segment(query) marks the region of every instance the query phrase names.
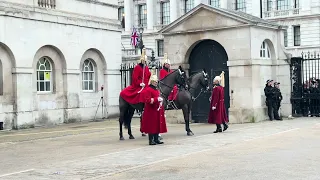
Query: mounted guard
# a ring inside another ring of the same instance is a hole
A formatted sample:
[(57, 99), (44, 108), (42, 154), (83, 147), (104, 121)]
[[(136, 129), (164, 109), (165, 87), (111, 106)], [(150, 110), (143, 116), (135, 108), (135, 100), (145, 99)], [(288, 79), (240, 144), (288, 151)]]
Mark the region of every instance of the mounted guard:
[[(162, 64), (163, 66), (161, 70), (160, 71), (160, 80), (164, 78), (169, 74), (173, 72), (172, 71), (170, 68), (171, 64), (169, 59), (168, 58), (167, 53), (165, 53), (164, 56), (163, 62)], [(177, 99), (178, 89), (177, 85), (174, 85), (173, 89), (170, 94), (168, 98), (169, 101), (172, 101)]]
[(148, 85), (150, 79), (151, 73), (148, 66), (147, 65), (147, 60), (146, 51), (145, 47), (142, 51), (142, 53), (137, 65), (135, 66), (133, 70), (132, 77), (131, 85), (127, 87), (120, 92), (120, 96), (126, 101), (131, 104), (136, 104), (140, 103), (144, 101), (143, 97), (141, 95), (146, 85)]

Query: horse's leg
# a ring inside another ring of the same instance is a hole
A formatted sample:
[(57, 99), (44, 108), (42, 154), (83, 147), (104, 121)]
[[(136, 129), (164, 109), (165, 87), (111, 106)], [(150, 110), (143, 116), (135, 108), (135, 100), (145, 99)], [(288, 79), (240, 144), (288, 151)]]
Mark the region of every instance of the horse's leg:
[(192, 131), (190, 130), (190, 126), (189, 126), (190, 124), (189, 119), (190, 109), (189, 105), (185, 104), (182, 108), (183, 113), (185, 122), (185, 128), (187, 132), (187, 135), (190, 136), (194, 135)]
[(133, 135), (132, 136), (131, 126), (132, 118), (134, 114), (135, 109), (131, 107), (129, 107), (128, 114), (128, 119), (129, 117), (128, 124), (128, 131), (129, 139), (135, 139)]
[(122, 128), (122, 126), (126, 117), (126, 115), (128, 112), (128, 106), (129, 106), (127, 102), (125, 102), (120, 96), (119, 105), (120, 114), (119, 121), (119, 131), (120, 129), (119, 134), (120, 138), (118, 139), (123, 140), (124, 140)]

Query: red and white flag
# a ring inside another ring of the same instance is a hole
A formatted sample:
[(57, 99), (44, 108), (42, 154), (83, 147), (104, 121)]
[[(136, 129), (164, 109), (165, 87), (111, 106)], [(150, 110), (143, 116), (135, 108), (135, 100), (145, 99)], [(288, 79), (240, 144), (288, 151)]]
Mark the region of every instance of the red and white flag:
[(138, 44), (139, 38), (138, 32), (137, 32), (135, 27), (133, 27), (133, 29), (131, 37), (131, 46), (132, 44), (135, 48)]

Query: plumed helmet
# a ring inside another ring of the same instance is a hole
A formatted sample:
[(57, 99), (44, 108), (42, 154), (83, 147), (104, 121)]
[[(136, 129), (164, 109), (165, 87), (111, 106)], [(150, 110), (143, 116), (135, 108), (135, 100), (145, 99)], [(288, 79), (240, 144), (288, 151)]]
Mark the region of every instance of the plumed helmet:
[(138, 62), (139, 63), (147, 63), (147, 60), (146, 49), (144, 48), (143, 47), (141, 56)]
[(167, 53), (164, 53), (163, 63), (161, 64), (169, 64), (170, 65), (171, 64), (169, 58), (168, 60), (168, 56)]
[(221, 77), (220, 76), (216, 76), (213, 81), (219, 81), (220, 82), (221, 81)]
[(158, 79), (157, 75), (152, 75), (150, 78), (150, 82), (153, 82), (151, 81), (156, 82), (158, 81)]

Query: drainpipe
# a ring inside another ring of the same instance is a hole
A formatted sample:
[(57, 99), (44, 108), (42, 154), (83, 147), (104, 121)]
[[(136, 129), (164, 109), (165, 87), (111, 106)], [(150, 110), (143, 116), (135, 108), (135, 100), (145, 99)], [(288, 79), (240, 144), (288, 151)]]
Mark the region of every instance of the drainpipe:
[(262, 9), (262, 0), (260, 0), (260, 18), (263, 18), (262, 14), (263, 16)]

